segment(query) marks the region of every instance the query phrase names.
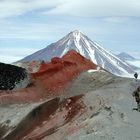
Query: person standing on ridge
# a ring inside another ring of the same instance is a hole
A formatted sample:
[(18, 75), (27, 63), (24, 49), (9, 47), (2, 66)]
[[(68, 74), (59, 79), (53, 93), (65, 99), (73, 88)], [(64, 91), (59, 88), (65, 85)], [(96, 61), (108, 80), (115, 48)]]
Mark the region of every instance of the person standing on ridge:
[(134, 75), (134, 76), (137, 81), (138, 75), (137, 71)]

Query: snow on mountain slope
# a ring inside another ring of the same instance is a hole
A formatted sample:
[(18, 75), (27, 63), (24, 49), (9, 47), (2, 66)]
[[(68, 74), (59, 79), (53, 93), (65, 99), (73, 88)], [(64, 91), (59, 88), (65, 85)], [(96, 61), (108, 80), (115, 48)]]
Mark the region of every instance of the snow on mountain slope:
[(45, 48), (33, 54), (28, 56), (21, 60), (21, 62), (36, 60), (42, 60), (49, 61), (54, 57), (61, 57), (65, 54), (70, 50), (75, 50), (85, 57), (89, 59), (94, 63), (100, 66), (110, 72), (116, 75), (126, 75), (134, 73), (130, 65), (125, 62), (124, 62), (111, 53), (107, 51), (99, 45), (91, 40), (86, 36), (84, 34), (77, 30), (71, 32), (60, 40), (55, 43), (53, 43)]

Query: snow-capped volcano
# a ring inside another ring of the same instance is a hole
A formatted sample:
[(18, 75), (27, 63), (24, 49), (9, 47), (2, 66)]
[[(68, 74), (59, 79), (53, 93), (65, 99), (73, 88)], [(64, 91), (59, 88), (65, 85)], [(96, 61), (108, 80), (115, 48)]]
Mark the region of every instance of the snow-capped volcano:
[(125, 62), (124, 62), (117, 57), (111, 53), (107, 51), (99, 45), (91, 40), (85, 35), (79, 31), (78, 30), (74, 30), (76, 31), (71, 32), (67, 35), (58, 41), (54, 43), (51, 44), (45, 48), (35, 53), (24, 58), (21, 62), (36, 60), (41, 60), (50, 61), (51, 59), (52, 58), (58, 56), (56, 57), (61, 57), (65, 54), (70, 50), (75, 50), (79, 53), (85, 57), (89, 59), (96, 64), (100, 66), (110, 72), (117, 75), (131, 74), (134, 73), (130, 65)]
[(116, 56), (122, 60), (127, 61), (133, 61), (137, 59), (132, 56), (124, 52), (121, 53)]

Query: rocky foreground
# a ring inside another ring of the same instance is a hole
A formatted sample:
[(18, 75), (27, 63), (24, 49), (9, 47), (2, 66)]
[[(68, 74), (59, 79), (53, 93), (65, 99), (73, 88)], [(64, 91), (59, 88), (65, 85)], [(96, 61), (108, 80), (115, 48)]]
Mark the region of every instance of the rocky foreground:
[(43, 63), (38, 72), (30, 74), (30, 84), (24, 89), (14, 91), (10, 91), (10, 95), (7, 91), (1, 91), (0, 98), (0, 139), (5, 140), (75, 140), (133, 140), (140, 139), (140, 134), (139, 129), (140, 123), (139, 119), (140, 113), (131, 109), (136, 106), (136, 105), (131, 94), (137, 87), (140, 83), (140, 81), (135, 81), (134, 79), (118, 77), (102, 70), (96, 71), (97, 66), (74, 51), (71, 51), (62, 58), (55, 58), (49, 63)]

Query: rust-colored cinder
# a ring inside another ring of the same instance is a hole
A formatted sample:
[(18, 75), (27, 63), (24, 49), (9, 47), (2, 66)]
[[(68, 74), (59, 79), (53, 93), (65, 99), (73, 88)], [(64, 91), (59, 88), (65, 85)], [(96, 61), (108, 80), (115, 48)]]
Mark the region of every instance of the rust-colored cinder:
[(7, 91), (2, 91), (4, 92), (0, 93), (0, 103), (13, 103), (34, 102), (39, 101), (43, 99), (50, 98), (57, 96), (64, 93), (63, 91), (67, 89), (67, 85), (74, 79), (82, 72), (91, 69), (95, 69), (98, 67), (90, 61), (79, 54), (76, 51), (72, 50), (65, 55), (61, 58), (56, 57), (51, 60), (51, 62), (47, 63), (43, 63), (41, 64), (39, 69), (38, 72), (32, 73), (30, 75), (30, 82), (31, 84), (26, 88), (21, 90), (15, 91), (11, 91), (10, 94), (7, 94)]

